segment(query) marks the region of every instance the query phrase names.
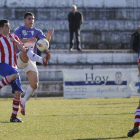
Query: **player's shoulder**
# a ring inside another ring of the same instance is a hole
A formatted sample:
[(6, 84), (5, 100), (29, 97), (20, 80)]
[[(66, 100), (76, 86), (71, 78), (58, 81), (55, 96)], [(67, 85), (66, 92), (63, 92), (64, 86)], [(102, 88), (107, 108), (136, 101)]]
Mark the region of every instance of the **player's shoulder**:
[(10, 33), (8, 34), (14, 38), (18, 36), (14, 33)]
[(15, 36), (15, 33), (9, 33), (9, 35), (14, 36)]
[(9, 35), (15, 35), (15, 33), (9, 33)]
[(73, 15), (73, 12), (69, 12), (68, 15)]
[(35, 31), (38, 32), (43, 32), (41, 30), (34, 27), (35, 28), (31, 28)]
[(76, 14), (81, 15), (83, 14), (79, 11), (77, 11)]
[(39, 29), (34, 27), (33, 29), (37, 31), (42, 31)]
[(23, 29), (24, 27), (25, 26), (20, 26), (16, 28), (15, 31), (19, 31)]

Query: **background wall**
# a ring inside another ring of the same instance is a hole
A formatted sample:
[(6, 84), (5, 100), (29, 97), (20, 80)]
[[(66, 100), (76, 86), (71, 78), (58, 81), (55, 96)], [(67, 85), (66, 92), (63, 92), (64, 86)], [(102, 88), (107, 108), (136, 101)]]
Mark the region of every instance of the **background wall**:
[[(39, 78), (40, 82), (38, 90), (36, 92), (35, 96), (63, 96), (63, 81), (62, 70), (67, 69), (77, 69), (81, 70), (86, 69), (98, 69), (115, 68), (119, 70), (119, 68), (128, 69), (132, 68), (136, 68), (137, 58), (137, 54), (132, 53), (128, 50), (130, 47), (129, 43), (131, 34), (138, 28), (140, 17), (140, 4), (139, 0), (17, 0), (0, 0), (0, 18), (6, 18), (10, 20), (11, 28), (11, 33), (19, 26), (24, 25), (23, 18), (24, 14), (29, 11), (35, 13), (35, 27), (43, 30), (45, 34), (50, 28), (54, 28), (55, 32), (51, 40), (51, 57), (49, 66), (45, 68), (38, 65), (39, 71)], [(69, 49), (69, 36), (67, 16), (70, 11), (73, 4), (77, 5), (79, 11), (83, 13), (84, 18), (84, 22), (82, 25), (81, 37), (83, 52), (72, 51), (74, 52), (64, 51)], [(1, 89), (0, 93), (0, 97), (13, 97), (10, 86), (9, 85)], [(29, 85), (28, 80), (23, 69), (19, 69), (20, 74), (24, 91), (25, 92), (28, 85)], [(107, 49), (113, 49), (111, 50), (105, 50)], [(125, 49), (120, 51), (119, 49)], [(99, 49), (95, 51), (92, 50)]]
[(47, 33), (48, 29), (53, 28), (55, 29), (55, 33), (52, 38), (51, 45), (51, 49), (69, 49), (69, 36), (67, 16), (71, 9), (71, 5), (75, 4), (78, 8), (78, 10), (82, 12), (84, 17), (84, 22), (82, 26), (81, 36), (82, 48), (85, 49), (129, 49), (130, 47), (129, 43), (131, 34), (138, 28), (140, 16), (140, 1), (138, 0), (80, 0), (38, 0), (18, 0), (20, 1), (12, 0), (0, 0), (0, 18), (6, 18), (10, 20), (12, 33), (16, 27), (23, 25), (23, 16), (25, 12), (30, 11), (34, 13), (36, 19), (35, 23), (35, 27), (40, 29)]

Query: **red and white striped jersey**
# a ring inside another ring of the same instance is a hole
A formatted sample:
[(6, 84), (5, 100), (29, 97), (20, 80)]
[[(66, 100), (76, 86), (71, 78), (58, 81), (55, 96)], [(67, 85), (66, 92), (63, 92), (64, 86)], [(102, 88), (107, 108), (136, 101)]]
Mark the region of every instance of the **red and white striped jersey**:
[(6, 63), (17, 69), (17, 65), (16, 54), (16, 48), (17, 48), (15, 44), (15, 43), (10, 41), (10, 38), (14, 38), (20, 42), (21, 42), (17, 36), (13, 33), (9, 33), (9, 36), (7, 37), (0, 34), (0, 63)]

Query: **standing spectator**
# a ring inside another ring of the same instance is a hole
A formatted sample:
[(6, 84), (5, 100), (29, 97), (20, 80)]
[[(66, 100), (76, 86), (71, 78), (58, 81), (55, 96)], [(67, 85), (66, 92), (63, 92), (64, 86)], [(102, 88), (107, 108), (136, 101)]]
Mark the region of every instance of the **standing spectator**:
[(75, 32), (76, 38), (77, 50), (79, 51), (83, 51), (81, 50), (81, 46), (80, 35), (81, 25), (83, 22), (83, 16), (81, 12), (77, 11), (77, 9), (76, 5), (72, 5), (72, 13), (71, 11), (68, 15), (69, 28), (70, 36), (70, 49), (68, 50), (72, 51), (73, 50), (73, 46), (74, 42), (73, 37), (74, 32)]

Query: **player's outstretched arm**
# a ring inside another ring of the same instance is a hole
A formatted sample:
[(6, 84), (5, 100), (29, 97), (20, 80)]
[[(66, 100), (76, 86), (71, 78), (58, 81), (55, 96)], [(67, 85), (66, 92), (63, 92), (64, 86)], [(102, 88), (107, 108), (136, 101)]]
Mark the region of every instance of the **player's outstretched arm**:
[(25, 52), (26, 52), (26, 49), (25, 49), (23, 44), (18, 41), (14, 38), (10, 38), (11, 42), (15, 42), (15, 43), (20, 51)]
[(50, 43), (51, 37), (52, 36), (54, 32), (54, 28), (53, 28), (49, 30), (46, 36), (46, 38)]

